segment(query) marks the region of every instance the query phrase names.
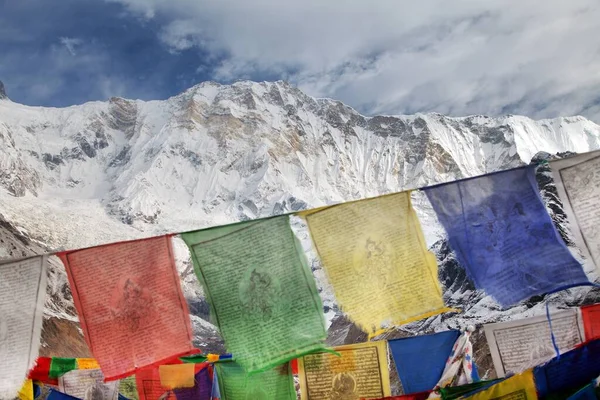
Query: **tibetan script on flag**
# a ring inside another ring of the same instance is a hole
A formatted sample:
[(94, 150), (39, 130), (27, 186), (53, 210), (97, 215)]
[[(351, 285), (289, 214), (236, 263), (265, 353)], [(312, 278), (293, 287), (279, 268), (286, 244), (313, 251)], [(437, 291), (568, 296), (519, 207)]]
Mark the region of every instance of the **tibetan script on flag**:
[(99, 364), (107, 380), (114, 380), (128, 375), (141, 368), (193, 351), (191, 326), (186, 302), (182, 293), (178, 274), (176, 270), (169, 235), (155, 238), (113, 244), (58, 254), (66, 268), (79, 317), (86, 341)]
[(15, 398), (37, 357), (41, 333), (43, 309), (46, 292), (46, 257), (39, 256), (5, 263), (0, 262), (0, 398), (5, 399)]
[[(545, 315), (513, 321), (488, 324), (484, 325), (484, 329), (498, 378), (510, 373), (517, 373), (545, 362), (556, 356), (552, 341), (548, 320)], [(561, 353), (571, 350), (583, 341), (583, 331), (577, 309), (571, 309), (554, 313), (551, 316), (552, 326), (557, 345)]]
[(581, 311), (585, 334), (586, 341), (600, 338), (600, 303), (592, 305), (581, 307)]
[(531, 166), (436, 186), (424, 189), (440, 221), (448, 234), (449, 242), (459, 261), (478, 289), (483, 289), (505, 308), (532, 296), (547, 293), (565, 286), (589, 283), (581, 265), (574, 258), (556, 231), (552, 221), (540, 197), (535, 178), (535, 168)]
[(270, 370), (248, 376), (241, 366), (233, 362), (225, 362), (213, 365), (217, 371), (220, 396), (220, 400), (242, 400), (259, 399), (296, 400), (296, 393), (289, 363), (284, 364)]
[(73, 370), (65, 374), (59, 378), (59, 387), (60, 391), (69, 395), (82, 399), (90, 399), (117, 400), (119, 383), (118, 381), (104, 382), (104, 377), (101, 370), (97, 369), (87, 369), (83, 370)]
[(211, 307), (212, 318), (220, 330), (228, 350), (235, 355), (236, 361), (250, 373), (268, 370), (275, 366), (307, 353), (323, 349), (322, 342), (326, 336), (322, 305), (315, 282), (300, 246), (290, 227), (288, 216), (281, 216), (257, 222), (249, 222), (182, 234), (183, 239), (190, 247), (195, 268)]
[(305, 214), (311, 236), (340, 306), (360, 328), (372, 334), (385, 325), (398, 325), (448, 311), (444, 304), (437, 274), (438, 269), (436, 259), (427, 249), (417, 216), (411, 206), (410, 191), (367, 200), (337, 205)]
[(386, 342), (380, 341), (335, 347), (335, 351), (341, 356), (329, 353), (319, 353), (307, 355), (298, 360), (299, 374), (302, 400), (338, 400), (368, 398), (379, 398), (391, 395), (388, 366), (387, 347)]
[(472, 396), (464, 397), (465, 399), (480, 400), (538, 400), (534, 378), (532, 370), (529, 370), (521, 374), (513, 376), (496, 384), (485, 390), (478, 392)]
[(600, 197), (600, 151), (589, 153), (550, 162), (557, 190), (561, 199), (577, 246), (600, 267), (600, 208), (597, 201)]

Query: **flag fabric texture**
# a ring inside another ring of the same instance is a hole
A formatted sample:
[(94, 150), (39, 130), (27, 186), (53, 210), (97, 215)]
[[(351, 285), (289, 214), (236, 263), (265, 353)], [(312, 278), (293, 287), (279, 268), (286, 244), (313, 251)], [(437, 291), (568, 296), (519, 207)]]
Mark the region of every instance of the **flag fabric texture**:
[(474, 394), (463, 398), (473, 400), (505, 399), (526, 400), (534, 400), (539, 399), (536, 390), (536, 383), (534, 380), (534, 376), (531, 369), (520, 374), (512, 376)]
[(453, 345), (440, 379), (433, 389), (434, 391), (429, 398), (439, 398), (439, 389), (451, 386), (457, 386), (469, 384), (479, 380), (473, 358), (473, 351), (472, 344), (470, 340), (471, 333), (474, 331), (474, 327), (469, 326), (459, 337)]
[(72, 358), (53, 357), (51, 361), (50, 366), (49, 374), (50, 378), (58, 378), (68, 372), (77, 369), (77, 364), (76, 359)]
[(583, 322), (586, 341), (600, 338), (600, 304), (595, 304), (593, 305), (581, 307), (581, 311)]
[(572, 255), (558, 234), (540, 196), (535, 177), (535, 167), (531, 166), (440, 185), (424, 189), (440, 221), (447, 232), (450, 245), (462, 266), (478, 288), (482, 289), (505, 308), (533, 296), (551, 292), (563, 287), (589, 283), (581, 265)]
[(341, 204), (299, 214), (306, 219), (313, 242), (321, 260), (329, 281), (332, 285), (342, 310), (364, 331), (374, 335), (381, 329), (410, 322), (451, 310), (444, 305), (438, 278), (438, 269), (435, 256), (428, 251), (418, 219), (411, 205), (410, 191), (370, 199)]
[(439, 390), (442, 400), (455, 400), (476, 392), (500, 382), (503, 379), (495, 379), (497, 380), (473, 382), (469, 384), (458, 386), (449, 386), (444, 388), (440, 388)]
[(175, 389), (174, 392), (177, 400), (211, 400), (212, 391), (213, 389), (213, 380), (210, 373), (213, 367), (209, 365), (207, 365), (194, 375), (194, 385), (192, 388), (182, 389)]
[(551, 399), (565, 398), (565, 394), (570, 395), (600, 375), (600, 340), (593, 340), (555, 358), (543, 365), (534, 368), (535, 379), (539, 394), (541, 398)]
[(188, 354), (194, 350), (192, 343), (193, 337), (187, 304), (182, 292), (174, 260), (170, 236), (163, 236), (148, 239), (118, 243), (80, 250), (58, 253), (66, 268), (76, 307), (87, 344), (102, 370), (107, 380), (115, 380), (132, 374), (137, 370), (162, 363), (171, 358)]
[(190, 248), (195, 269), (211, 308), (211, 316), (223, 336), (227, 350), (233, 354), (237, 363), (249, 373), (267, 371), (278, 365), (305, 354), (324, 349), (323, 341), (326, 337), (325, 325), (321, 300), (301, 246), (290, 227), (288, 216), (280, 216), (256, 222), (248, 222), (182, 234), (182, 238)]
[(77, 365), (77, 369), (99, 369), (100, 367), (98, 363), (95, 359), (91, 358), (77, 358), (76, 361)]
[(215, 364), (213, 365), (218, 374), (219, 390), (221, 400), (242, 400), (259, 399), (296, 400), (296, 393), (289, 363), (283, 364), (271, 370), (255, 374), (248, 376), (242, 367), (234, 361)]
[(189, 388), (193, 388), (195, 381), (195, 364), (191, 363), (182, 363), (184, 364), (162, 365), (158, 366), (161, 385), (166, 389)]
[(28, 378), (39, 382), (48, 384), (56, 386), (58, 382), (57, 378), (50, 378), (50, 369), (52, 358), (50, 357), (38, 357), (35, 366), (29, 371)]
[(434, 334), (417, 336), (393, 340), (389, 340), (388, 344), (391, 351), (402, 386), (405, 393), (414, 393), (428, 391), (432, 389), (440, 379), (453, 347), (460, 335), (460, 331), (446, 331)]
[(592, 383), (587, 385), (568, 398), (567, 400), (598, 400), (598, 398), (596, 392), (595, 384), (593, 383)]
[(18, 393), (18, 396), (19, 400), (34, 400), (34, 392), (33, 383), (31, 379), (26, 379)]
[(48, 395), (47, 400), (81, 400), (77, 398), (53, 389), (50, 389)]

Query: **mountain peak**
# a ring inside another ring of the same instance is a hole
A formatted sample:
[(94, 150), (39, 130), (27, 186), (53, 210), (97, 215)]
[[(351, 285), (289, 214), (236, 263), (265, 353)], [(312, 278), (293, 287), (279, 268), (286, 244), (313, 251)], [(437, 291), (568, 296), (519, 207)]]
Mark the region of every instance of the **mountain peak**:
[(6, 93), (4, 85), (2, 81), (0, 81), (0, 100), (4, 99), (8, 99), (8, 97)]

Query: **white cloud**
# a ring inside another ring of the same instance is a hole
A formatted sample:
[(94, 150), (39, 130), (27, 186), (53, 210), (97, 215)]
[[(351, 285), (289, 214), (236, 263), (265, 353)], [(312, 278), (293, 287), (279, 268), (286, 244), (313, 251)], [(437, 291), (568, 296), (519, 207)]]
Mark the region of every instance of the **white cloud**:
[(543, 1), (499, 0), (423, 0), (418, 2), (393, 0), (300, 1), (272, 0), (111, 0), (121, 2), (142, 18), (158, 17), (166, 22), (160, 34), (161, 39), (173, 52), (198, 47), (213, 54), (227, 55), (215, 72), (215, 79), (235, 79), (265, 75), (277, 75), (290, 80), (312, 95), (338, 98), (363, 111), (371, 113), (411, 113), (419, 111), (434, 111), (454, 115), (519, 113), (539, 118), (581, 113), (600, 122), (600, 48), (597, 39), (600, 35), (600, 4), (595, 0), (549, 0)]
[(76, 56), (76, 46), (82, 44), (82, 40), (77, 38), (61, 37), (60, 42), (67, 50), (72, 56)]

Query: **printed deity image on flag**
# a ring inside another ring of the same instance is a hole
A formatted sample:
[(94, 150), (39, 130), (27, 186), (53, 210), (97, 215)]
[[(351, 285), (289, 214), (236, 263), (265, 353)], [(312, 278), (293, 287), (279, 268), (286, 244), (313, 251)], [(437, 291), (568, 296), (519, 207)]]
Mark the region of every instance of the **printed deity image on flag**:
[(114, 380), (132, 373), (137, 370), (180, 355), (184, 355), (193, 351), (191, 326), (187, 304), (181, 290), (179, 278), (175, 265), (169, 235), (148, 239), (119, 243), (58, 254), (67, 271), (84, 336), (106, 379)]
[(441, 223), (447, 232), (450, 246), (478, 289), (482, 289), (504, 307), (513, 305), (532, 296), (547, 293), (567, 285), (577, 285), (589, 282), (580, 263), (573, 257), (556, 230), (540, 196), (535, 178), (535, 167), (530, 166), (428, 188), (424, 189)]
[(304, 354), (324, 348), (323, 342), (326, 336), (322, 305), (315, 282), (300, 245), (290, 227), (288, 216), (282, 216), (256, 222), (248, 222), (182, 234), (184, 240), (190, 248), (196, 272), (203, 285), (211, 310), (211, 317), (220, 330), (228, 351), (235, 355), (236, 362), (250, 373), (264, 371)]
[(436, 259), (427, 249), (418, 219), (411, 205), (410, 191), (376, 198), (337, 205), (312, 212), (302, 213), (307, 222), (313, 242), (342, 309), (364, 332), (373, 333), (381, 328), (406, 323), (450, 310), (444, 306), (437, 274), (438, 270)]

